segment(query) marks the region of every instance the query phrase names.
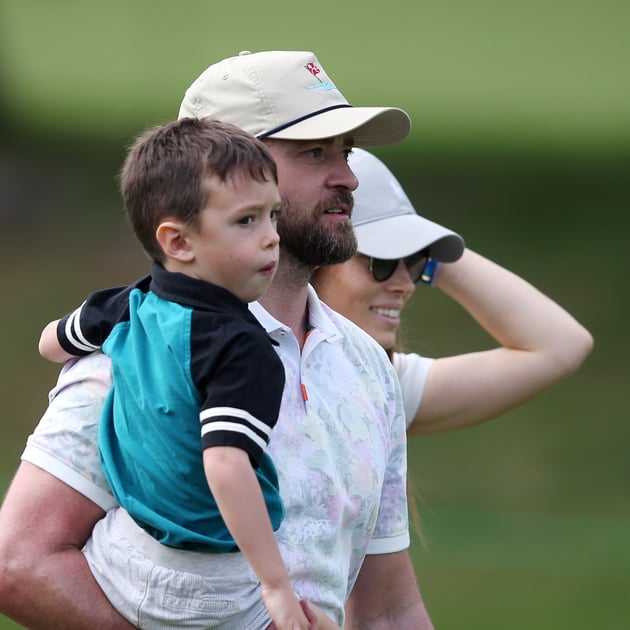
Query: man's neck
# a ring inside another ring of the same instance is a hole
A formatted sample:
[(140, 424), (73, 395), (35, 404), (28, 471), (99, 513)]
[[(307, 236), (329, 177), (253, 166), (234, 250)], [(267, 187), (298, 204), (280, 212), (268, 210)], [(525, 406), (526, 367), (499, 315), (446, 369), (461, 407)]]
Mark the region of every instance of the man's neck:
[(301, 349), (304, 343), (309, 319), (308, 314), (308, 283), (312, 274), (312, 269), (304, 266), (283, 251), (280, 258), (281, 262), (271, 284), (263, 296), (259, 299), (259, 303), (275, 318), (290, 328), (296, 337)]

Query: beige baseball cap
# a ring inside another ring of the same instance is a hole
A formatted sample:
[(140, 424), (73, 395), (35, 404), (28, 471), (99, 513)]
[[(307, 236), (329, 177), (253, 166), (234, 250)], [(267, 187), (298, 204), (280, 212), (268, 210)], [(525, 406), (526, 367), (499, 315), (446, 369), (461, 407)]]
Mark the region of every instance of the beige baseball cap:
[(236, 56), (225, 59), (210, 66), (195, 80), (185, 93), (178, 117), (213, 117), (236, 125), (260, 138), (274, 138), (292, 140), (312, 140), (332, 137), (342, 134), (352, 134), (356, 146), (375, 147), (393, 144), (402, 140), (409, 134), (411, 127), (410, 118), (404, 110), (394, 107), (353, 107), (345, 98), (312, 52), (294, 51), (266, 51), (253, 53), (245, 51)]
[(425, 248), (429, 250), (429, 256), (438, 261), (445, 262), (453, 262), (459, 259), (463, 253), (465, 245), (464, 240), (460, 235), (442, 225), (420, 216), (416, 211), (398, 180), (384, 163), (374, 155), (356, 147), (350, 156), (348, 163), (359, 181), (359, 185), (354, 194), (354, 207), (352, 213), (352, 222), (358, 243), (358, 251), (364, 255), (385, 259), (397, 259), (406, 257)]

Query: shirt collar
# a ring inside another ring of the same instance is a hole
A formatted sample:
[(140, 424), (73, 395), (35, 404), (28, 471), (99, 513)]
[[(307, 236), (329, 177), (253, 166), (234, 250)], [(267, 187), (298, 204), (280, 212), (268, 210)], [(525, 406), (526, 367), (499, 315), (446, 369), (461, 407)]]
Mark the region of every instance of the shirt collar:
[[(340, 331), (324, 309), (313, 287), (309, 283), (308, 288), (307, 305), (309, 317), (309, 326), (310, 328), (319, 330), (328, 341), (333, 341), (342, 336)], [(281, 330), (285, 331), (289, 330), (287, 326), (275, 318), (257, 302), (253, 302), (248, 305), (250, 310), (269, 334), (275, 331)]]
[(153, 262), (151, 269), (151, 282), (150, 289), (159, 296), (164, 299), (195, 308), (214, 311), (218, 310), (228, 312), (240, 317), (249, 317), (246, 304), (229, 291), (211, 283), (180, 273), (169, 272), (161, 264)]

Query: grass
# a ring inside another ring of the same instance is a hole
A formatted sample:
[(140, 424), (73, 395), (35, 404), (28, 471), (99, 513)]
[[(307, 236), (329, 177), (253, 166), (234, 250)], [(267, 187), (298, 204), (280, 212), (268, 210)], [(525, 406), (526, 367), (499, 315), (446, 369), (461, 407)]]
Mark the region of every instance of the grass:
[(625, 541), (630, 519), (597, 518), (587, 514), (554, 515), (435, 507), (426, 522), (429, 550), (415, 548), (414, 559), (426, 602), (438, 628), (528, 629), (603, 628), (610, 630), (626, 628), (627, 620), (627, 593), (630, 586), (630, 552)]

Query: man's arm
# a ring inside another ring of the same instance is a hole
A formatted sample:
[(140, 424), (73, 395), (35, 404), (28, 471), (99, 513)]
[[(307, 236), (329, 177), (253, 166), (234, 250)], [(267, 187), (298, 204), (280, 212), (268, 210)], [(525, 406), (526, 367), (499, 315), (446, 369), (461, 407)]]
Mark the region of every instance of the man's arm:
[(346, 605), (346, 620), (344, 630), (358, 629), (365, 630), (433, 630), (434, 627), (425, 608), (415, 577), (409, 554), (407, 550), (389, 554), (367, 555), (365, 559)]
[(62, 630), (128, 630), (133, 627), (113, 608), (92, 576), (81, 550), (97, 520), (104, 516), (103, 509), (55, 477), (27, 462), (22, 462), (6, 495), (0, 514), (0, 612), (30, 629)]

